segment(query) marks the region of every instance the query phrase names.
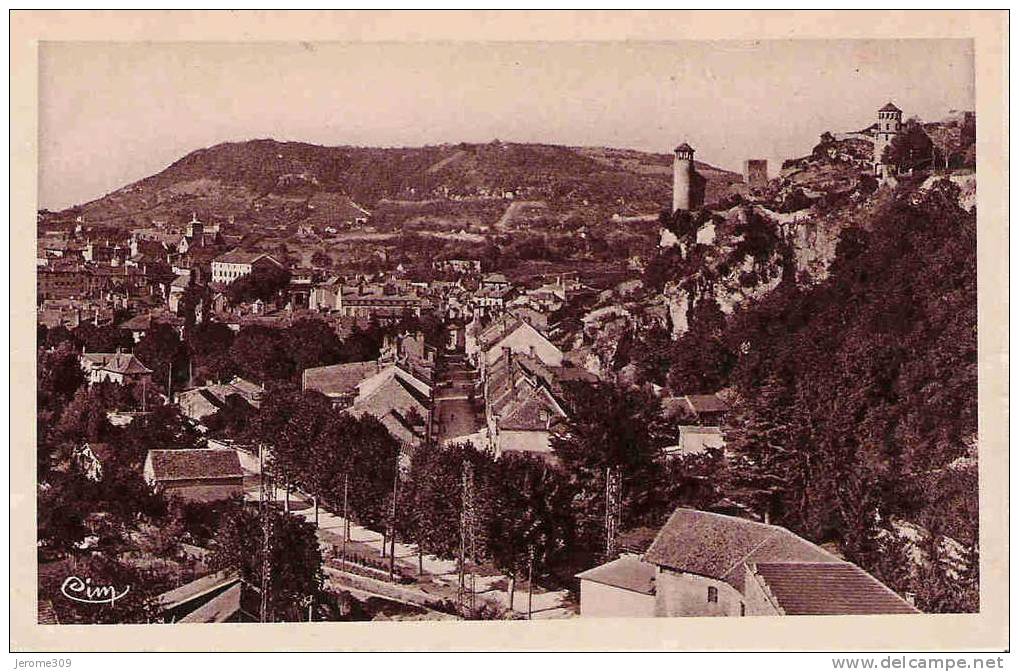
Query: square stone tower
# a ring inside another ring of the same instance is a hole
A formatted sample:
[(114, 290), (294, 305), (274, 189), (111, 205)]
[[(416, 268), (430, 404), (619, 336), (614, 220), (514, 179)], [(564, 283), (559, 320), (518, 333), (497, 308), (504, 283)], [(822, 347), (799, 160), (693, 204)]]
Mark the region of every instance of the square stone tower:
[(750, 188), (760, 188), (766, 186), (768, 182), (768, 164), (766, 159), (748, 159), (743, 162), (743, 174), (746, 185)]

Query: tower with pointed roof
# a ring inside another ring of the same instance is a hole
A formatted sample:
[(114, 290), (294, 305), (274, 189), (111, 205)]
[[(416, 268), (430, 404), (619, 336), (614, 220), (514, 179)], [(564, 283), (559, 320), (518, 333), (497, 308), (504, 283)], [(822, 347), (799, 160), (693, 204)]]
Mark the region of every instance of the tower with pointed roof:
[(672, 209), (673, 213), (680, 210), (689, 210), (695, 207), (693, 195), (695, 179), (695, 172), (693, 160), (694, 149), (684, 142), (674, 149), (673, 175), (674, 179), (673, 190), (673, 204)]
[(893, 175), (895, 171), (894, 166), (885, 163), (883, 157), (885, 150), (902, 130), (902, 111), (890, 102), (878, 110), (878, 118), (874, 138), (874, 171), (876, 176), (883, 178)]

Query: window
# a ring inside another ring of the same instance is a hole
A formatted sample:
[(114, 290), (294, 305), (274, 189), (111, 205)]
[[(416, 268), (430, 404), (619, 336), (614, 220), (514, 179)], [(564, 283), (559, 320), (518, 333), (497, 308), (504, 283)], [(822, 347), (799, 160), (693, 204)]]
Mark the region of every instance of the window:
[(740, 616), (746, 616), (746, 607), (745, 603), (741, 602), (740, 605)]
[(718, 603), (718, 591), (716, 587), (710, 586), (707, 590), (707, 601), (710, 603)]

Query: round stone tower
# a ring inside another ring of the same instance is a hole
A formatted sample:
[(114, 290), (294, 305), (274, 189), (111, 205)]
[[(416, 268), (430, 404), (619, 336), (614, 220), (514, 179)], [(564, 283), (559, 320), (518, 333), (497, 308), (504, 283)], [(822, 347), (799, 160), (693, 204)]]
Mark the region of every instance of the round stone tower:
[(673, 212), (681, 210), (690, 210), (693, 203), (693, 191), (695, 179), (694, 174), (695, 173), (693, 159), (694, 149), (684, 142), (675, 149), (675, 155), (673, 167), (674, 184), (673, 189)]
[(878, 121), (874, 139), (874, 155), (873, 159), (875, 176), (884, 177), (894, 174), (894, 166), (885, 164), (883, 160), (883, 153), (897, 135), (901, 132), (902, 124), (902, 111), (890, 102), (878, 111)]

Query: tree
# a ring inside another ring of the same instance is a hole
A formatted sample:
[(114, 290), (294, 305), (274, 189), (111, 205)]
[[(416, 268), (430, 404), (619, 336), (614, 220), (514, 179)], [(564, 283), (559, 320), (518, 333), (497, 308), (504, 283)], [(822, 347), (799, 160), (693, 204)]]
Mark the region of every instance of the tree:
[(186, 357), (187, 353), (175, 329), (171, 325), (160, 323), (153, 323), (136, 346), (134, 354), (143, 364), (152, 370), (153, 382), (160, 387), (167, 385), (172, 369), (173, 385), (186, 382), (187, 376)]
[(97, 326), (86, 322), (79, 325), (72, 333), (74, 340), (82, 345), (86, 352), (95, 352), (108, 353), (117, 352), (120, 348), (127, 352), (134, 347), (134, 340), (129, 332), (113, 325)]
[(270, 262), (256, 264), (251, 273), (240, 277), (229, 284), (226, 289), (226, 294), (231, 303), (235, 305), (246, 302), (258, 300), (269, 301), (277, 296), (290, 283), (291, 275), (289, 270)]
[(604, 540), (606, 473), (613, 470), (620, 475), (622, 487), (622, 522), (624, 527), (649, 522), (656, 525), (663, 514), (654, 492), (661, 476), (660, 464), (661, 448), (664, 443), (657, 430), (660, 405), (656, 398), (645, 392), (619, 389), (604, 383), (594, 384), (576, 382), (567, 388), (567, 417), (556, 429), (551, 438), (552, 447), (577, 493), (574, 503), (578, 534), (582, 546), (592, 553)]
[(293, 374), (294, 367), (282, 340), (280, 331), (259, 325), (249, 325), (241, 329), (230, 347), (230, 357), (235, 371), (241, 376), (263, 384), (269, 381), (286, 379)]
[(311, 257), (311, 262), (314, 267), (321, 268), (328, 268), (332, 267), (333, 263), (332, 257), (322, 250), (316, 250)]
[[(324, 577), (322, 570), (323, 560), (313, 524), (273, 508), (270, 514), (272, 518), (270, 549), (270, 562), (272, 569), (269, 582), (269, 608), (277, 621), (298, 621), (307, 619), (306, 604), (320, 601)], [(239, 504), (226, 514), (212, 542), (213, 564), (219, 568), (237, 568), (245, 582), (254, 587), (262, 587), (262, 568), (263, 528), (256, 508)]]
[(206, 321), (188, 331), (188, 347), (193, 364), (194, 374), (197, 380), (227, 380), (233, 375), (234, 365), (230, 352), (235, 336), (234, 332), (226, 325), (218, 322)]
[(37, 396), (39, 408), (57, 412), (75, 393), (84, 381), (78, 353), (70, 342), (65, 341), (51, 351), (41, 350), (38, 355)]
[(553, 571), (572, 542), (573, 519), (570, 510), (572, 491), (560, 472), (543, 460), (526, 455), (511, 454), (503, 455), (495, 464), (491, 481), (492, 505), (485, 522), (488, 542), (488, 552), (496, 566), (510, 577), (509, 596), (509, 608), (513, 608), (517, 576), (532, 563), (538, 567), (541, 574)]
[(908, 171), (917, 168), (933, 169), (943, 161), (939, 151), (925, 131), (920, 123), (909, 119), (900, 133), (896, 134), (882, 154), (882, 162), (897, 166), (900, 171)]
[(299, 372), (309, 368), (338, 363), (342, 358), (342, 344), (335, 332), (327, 323), (321, 320), (306, 318), (297, 321), (285, 331), (285, 338), (291, 358), (294, 363), (295, 371)]
[[(153, 587), (138, 571), (127, 564), (100, 554), (93, 554), (74, 558), (46, 568), (39, 574), (39, 599), (47, 601), (54, 607), (58, 621), (62, 624), (141, 624), (154, 622), (157, 618), (157, 609)], [(82, 603), (66, 598), (65, 590), (84, 596), (86, 579), (91, 587), (112, 587), (120, 597), (108, 603)]]
[(149, 450), (158, 449), (186, 449), (193, 448), (199, 443), (200, 435), (189, 420), (183, 416), (178, 407), (174, 405), (154, 406), (148, 414), (137, 417), (130, 423), (113, 434), (111, 442), (115, 444), (124, 462), (140, 469)]

